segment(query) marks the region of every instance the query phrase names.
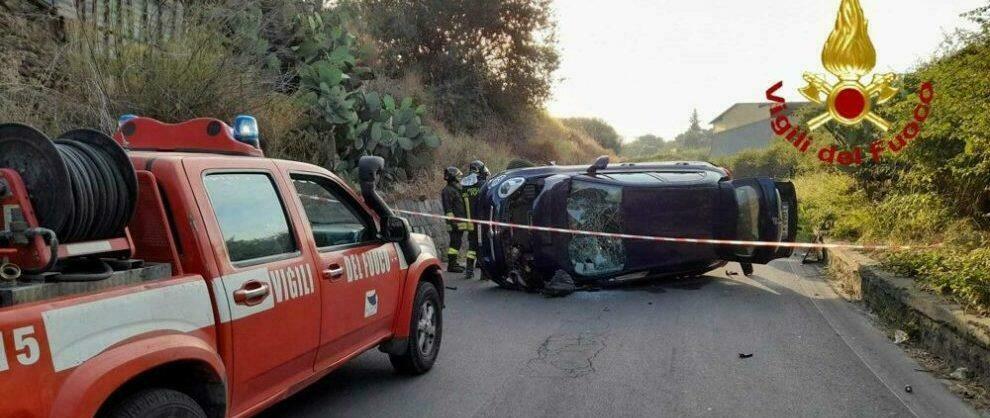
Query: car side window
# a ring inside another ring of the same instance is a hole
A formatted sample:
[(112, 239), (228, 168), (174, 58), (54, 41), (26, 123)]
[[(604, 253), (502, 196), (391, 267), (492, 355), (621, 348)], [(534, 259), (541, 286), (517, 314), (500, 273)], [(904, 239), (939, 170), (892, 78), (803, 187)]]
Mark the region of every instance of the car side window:
[(359, 208), (343, 196), (338, 187), (333, 181), (323, 177), (297, 174), (292, 174), (291, 178), (311, 226), (314, 240), (318, 248), (324, 248), (359, 243), (374, 240), (374, 232), (368, 219), (360, 215)]
[(298, 250), (290, 229), (289, 222), (282, 201), (270, 176), (263, 173), (217, 173), (205, 175), (204, 183), (222, 233), (231, 262), (235, 263), (281, 255), (293, 254)]

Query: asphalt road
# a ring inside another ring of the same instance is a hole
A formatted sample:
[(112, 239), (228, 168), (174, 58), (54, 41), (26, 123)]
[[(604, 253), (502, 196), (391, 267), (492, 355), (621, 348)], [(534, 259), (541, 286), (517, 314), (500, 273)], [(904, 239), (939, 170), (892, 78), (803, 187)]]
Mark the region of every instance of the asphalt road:
[[(757, 267), (754, 277), (726, 276), (724, 269), (704, 277), (686, 280), (666, 280), (624, 289), (577, 293), (565, 298), (546, 299), (538, 295), (502, 290), (487, 282), (469, 281), (448, 274), (447, 307), (444, 313), (444, 335), (438, 363), (428, 375), (412, 378), (394, 375), (385, 355), (372, 350), (265, 413), (270, 417), (375, 416), (463, 417), (470, 416), (872, 416), (975, 416), (974, 412), (915, 364), (877, 328), (857, 306), (841, 300), (822, 279), (817, 268), (788, 259)], [(739, 272), (738, 264), (727, 267)]]

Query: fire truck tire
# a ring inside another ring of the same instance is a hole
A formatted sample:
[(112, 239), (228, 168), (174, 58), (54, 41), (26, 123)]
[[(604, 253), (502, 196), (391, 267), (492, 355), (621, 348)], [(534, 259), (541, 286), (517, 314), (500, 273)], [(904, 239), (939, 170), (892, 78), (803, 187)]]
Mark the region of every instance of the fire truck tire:
[(113, 418), (136, 418), (140, 417), (159, 418), (207, 418), (206, 414), (202, 407), (191, 397), (179, 391), (161, 388), (154, 388), (139, 391), (129, 396), (118, 404), (106, 416)]
[(442, 337), (442, 314), (440, 298), (438, 291), (433, 284), (421, 281), (418, 286), (414, 300), (408, 346), (403, 355), (390, 354), (390, 361), (397, 372), (401, 374), (412, 375), (419, 375), (428, 372), (433, 366), (437, 358)]

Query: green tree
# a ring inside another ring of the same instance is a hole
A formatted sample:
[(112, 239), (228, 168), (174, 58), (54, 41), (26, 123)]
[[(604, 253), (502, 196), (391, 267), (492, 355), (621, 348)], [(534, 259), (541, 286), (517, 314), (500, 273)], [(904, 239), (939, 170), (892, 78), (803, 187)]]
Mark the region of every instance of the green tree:
[(674, 141), (679, 147), (690, 149), (709, 149), (711, 145), (711, 131), (702, 128), (697, 110), (693, 110), (689, 122), (690, 126), (686, 131), (678, 135)]
[(622, 155), (632, 157), (652, 156), (661, 152), (665, 146), (664, 138), (650, 134), (646, 134), (638, 137), (633, 141), (622, 146)]
[(382, 65), (390, 77), (399, 78), (407, 71), (414, 70), (421, 72), (426, 83), (432, 87), (436, 96), (437, 116), (453, 129), (470, 131), (479, 127), (484, 115), (492, 113), (505, 117), (512, 117), (531, 108), (540, 107), (551, 94), (552, 74), (560, 65), (555, 36), (556, 25), (551, 8), (551, 0), (351, 0), (348, 4), (357, 8), (378, 45)]
[(575, 118), (564, 118), (560, 120), (565, 126), (583, 131), (590, 136), (604, 148), (611, 149), (618, 153), (621, 151), (622, 144), (620, 136), (612, 126), (600, 118), (583, 118), (577, 117)]
[(432, 130), (423, 124), (421, 117), (426, 110), (424, 105), (415, 105), (409, 96), (398, 102), (392, 95), (366, 90), (363, 81), (374, 77), (370, 70), (362, 65), (355, 51), (356, 38), (346, 30), (338, 14), (331, 10), (320, 13), (301, 14), (298, 20), (298, 41), (292, 48), (299, 63), (298, 71), (299, 77), (298, 94), (301, 101), (310, 107), (313, 118), (308, 129), (310, 137), (317, 136), (317, 142), (326, 143), (334, 155), (328, 157), (326, 164), (339, 174), (356, 177), (357, 163), (361, 156), (374, 155), (385, 157), (389, 162), (387, 176), (391, 180), (407, 180), (409, 167), (417, 157), (416, 151), (438, 147), (440, 140)]

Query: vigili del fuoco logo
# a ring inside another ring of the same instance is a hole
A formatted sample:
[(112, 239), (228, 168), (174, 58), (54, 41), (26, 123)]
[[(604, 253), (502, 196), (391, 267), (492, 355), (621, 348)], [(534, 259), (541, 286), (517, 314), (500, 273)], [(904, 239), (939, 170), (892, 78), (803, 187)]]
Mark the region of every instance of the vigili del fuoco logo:
[(812, 103), (825, 106), (825, 112), (809, 120), (805, 128), (793, 123), (785, 113), (786, 101), (775, 93), (784, 86), (781, 80), (766, 91), (766, 98), (774, 103), (770, 111), (770, 121), (773, 132), (786, 140), (802, 153), (816, 148), (818, 158), (825, 163), (845, 165), (861, 165), (867, 157), (876, 163), (884, 152), (900, 153), (906, 145), (917, 137), (930, 113), (934, 92), (931, 82), (922, 83), (918, 90), (918, 102), (909, 120), (892, 139), (879, 139), (870, 143), (868, 151), (864, 152), (863, 147), (857, 146), (847, 150), (841, 150), (835, 145), (813, 147), (812, 132), (829, 123), (853, 126), (868, 122), (884, 133), (890, 132), (894, 125), (874, 112), (875, 107), (887, 103), (899, 92), (893, 85), (898, 78), (894, 73), (874, 74), (867, 85), (862, 80), (876, 67), (876, 51), (868, 33), (868, 22), (858, 0), (842, 0), (840, 6), (835, 26), (825, 44), (821, 55), (824, 68), (836, 78), (831, 84), (824, 74), (806, 73), (802, 76), (808, 84), (798, 91)]

